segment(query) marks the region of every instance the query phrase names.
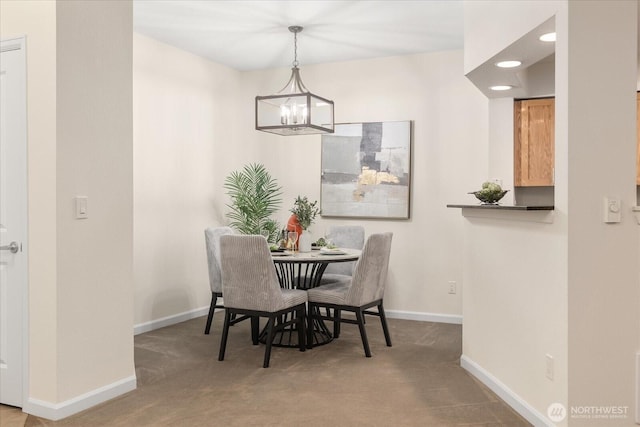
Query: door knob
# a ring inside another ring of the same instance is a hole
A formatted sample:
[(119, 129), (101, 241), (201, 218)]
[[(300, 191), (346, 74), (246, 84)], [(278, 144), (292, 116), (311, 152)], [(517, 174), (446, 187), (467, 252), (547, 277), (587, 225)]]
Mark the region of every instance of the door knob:
[(0, 250), (8, 250), (13, 253), (17, 253), (18, 252), (20, 247), (18, 243), (14, 241), (9, 244), (10, 245), (0, 246)]

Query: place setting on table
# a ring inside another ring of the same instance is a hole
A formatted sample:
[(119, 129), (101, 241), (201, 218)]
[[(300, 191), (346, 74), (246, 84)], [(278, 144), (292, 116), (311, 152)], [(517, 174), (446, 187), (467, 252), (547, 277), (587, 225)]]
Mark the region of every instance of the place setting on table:
[(310, 251), (301, 250), (298, 241), (300, 235), (295, 231), (282, 230), (281, 237), (278, 244), (270, 244), (270, 250), (273, 257), (286, 256), (296, 256), (301, 258), (308, 257), (317, 257), (327, 255), (331, 256), (338, 255), (352, 255), (355, 253), (347, 249), (338, 247), (325, 237), (320, 238), (311, 244)]
[(334, 245), (326, 238), (320, 238), (313, 244), (308, 252), (298, 250), (298, 232), (283, 230), (278, 245), (270, 245), (271, 253), (281, 285), (285, 288), (298, 288), (307, 289), (319, 285), (322, 275), (329, 264), (343, 262), (355, 261), (359, 258), (361, 251), (357, 249), (341, 248)]

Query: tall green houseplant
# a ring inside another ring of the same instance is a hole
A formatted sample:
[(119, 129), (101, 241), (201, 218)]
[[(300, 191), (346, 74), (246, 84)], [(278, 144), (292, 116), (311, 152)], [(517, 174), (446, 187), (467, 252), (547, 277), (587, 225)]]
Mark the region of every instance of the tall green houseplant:
[(261, 234), (268, 231), (268, 242), (275, 242), (280, 228), (278, 223), (270, 217), (279, 210), (282, 200), (282, 189), (262, 164), (247, 164), (241, 171), (233, 171), (225, 178), (224, 187), (231, 200), (231, 204), (227, 205), (230, 210), (226, 215), (230, 220), (230, 226), (243, 234)]

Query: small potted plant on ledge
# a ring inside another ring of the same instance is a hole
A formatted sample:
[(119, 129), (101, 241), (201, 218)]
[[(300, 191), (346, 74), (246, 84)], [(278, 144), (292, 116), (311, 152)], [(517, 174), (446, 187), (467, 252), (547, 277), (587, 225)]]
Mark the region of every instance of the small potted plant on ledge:
[(288, 225), (289, 230), (297, 231), (299, 235), (299, 250), (302, 252), (307, 252), (311, 250), (312, 239), (308, 229), (313, 223), (317, 214), (319, 213), (319, 209), (317, 206), (317, 201), (310, 202), (306, 196), (302, 197), (299, 196), (295, 199), (293, 208), (289, 211), (293, 214), (289, 220)]

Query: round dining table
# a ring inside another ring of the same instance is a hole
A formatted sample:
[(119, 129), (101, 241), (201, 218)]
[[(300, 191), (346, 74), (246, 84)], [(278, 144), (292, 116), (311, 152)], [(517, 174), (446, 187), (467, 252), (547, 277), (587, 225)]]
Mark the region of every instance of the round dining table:
[[(323, 273), (329, 264), (355, 261), (361, 256), (361, 250), (344, 248), (340, 248), (332, 250), (313, 250), (309, 252), (289, 251), (275, 252), (271, 253), (280, 285), (284, 288), (307, 289), (319, 286)], [(313, 324), (306, 327), (313, 327), (313, 346), (329, 343), (333, 338), (331, 333), (323, 321), (314, 319)], [(284, 331), (275, 337), (272, 345), (284, 347), (298, 347), (297, 332), (293, 329)]]
[(319, 285), (323, 274), (327, 266), (331, 263), (335, 263), (355, 261), (360, 257), (361, 251), (356, 249), (339, 248), (334, 250), (313, 250), (309, 252), (289, 251), (277, 252), (275, 251), (271, 253), (276, 269), (279, 282), (283, 288), (287, 288), (308, 289)]

